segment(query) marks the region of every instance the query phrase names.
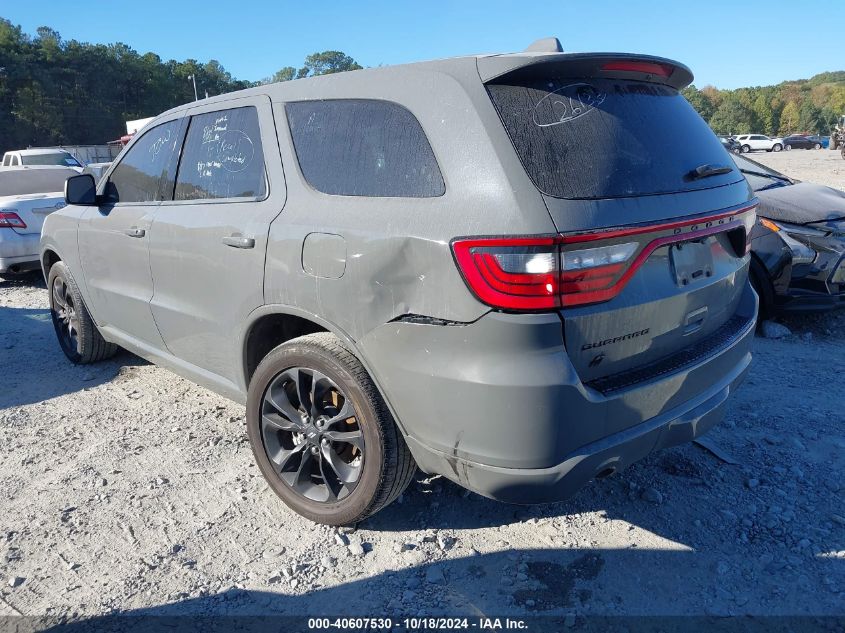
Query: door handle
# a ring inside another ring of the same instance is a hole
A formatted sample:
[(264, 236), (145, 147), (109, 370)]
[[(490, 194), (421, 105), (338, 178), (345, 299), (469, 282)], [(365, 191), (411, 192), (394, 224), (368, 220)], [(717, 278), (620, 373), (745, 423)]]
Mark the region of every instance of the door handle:
[(231, 247), (245, 249), (250, 249), (255, 247), (255, 239), (238, 235), (231, 235), (223, 238), (222, 239), (223, 244)]
[(135, 227), (129, 228), (131, 229), (126, 229), (124, 232), (127, 236), (135, 238), (140, 238), (144, 237), (146, 232), (145, 229)]

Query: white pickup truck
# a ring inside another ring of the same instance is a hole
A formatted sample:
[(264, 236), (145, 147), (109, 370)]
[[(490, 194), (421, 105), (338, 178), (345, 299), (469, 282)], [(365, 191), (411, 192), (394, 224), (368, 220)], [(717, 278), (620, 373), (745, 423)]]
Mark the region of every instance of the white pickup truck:
[(80, 161), (68, 151), (56, 148), (31, 148), (29, 149), (8, 151), (4, 153), (2, 161), (2, 168), (26, 166), (54, 166), (71, 167), (81, 173), (83, 166)]
[(780, 152), (783, 148), (783, 138), (772, 138), (765, 135), (757, 134), (745, 134), (733, 137), (740, 143), (740, 149), (743, 154), (752, 151), (760, 150)]

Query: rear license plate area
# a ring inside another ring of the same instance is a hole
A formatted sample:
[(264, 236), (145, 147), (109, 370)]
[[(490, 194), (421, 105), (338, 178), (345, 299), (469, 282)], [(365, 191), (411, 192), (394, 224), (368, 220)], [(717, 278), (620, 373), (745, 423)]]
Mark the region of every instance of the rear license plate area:
[(678, 286), (683, 287), (713, 276), (713, 256), (709, 245), (703, 242), (686, 242), (678, 244), (674, 244), (669, 247), (670, 261), (674, 277)]

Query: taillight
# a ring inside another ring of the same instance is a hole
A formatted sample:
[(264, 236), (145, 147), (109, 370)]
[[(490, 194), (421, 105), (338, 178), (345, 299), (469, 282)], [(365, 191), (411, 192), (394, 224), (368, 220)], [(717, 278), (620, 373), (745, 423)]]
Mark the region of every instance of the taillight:
[(481, 301), (493, 307), (506, 310), (532, 311), (553, 309), (560, 306), (560, 277), (559, 250), (556, 237), (541, 238), (502, 238), (458, 240), (452, 243), (458, 265), (469, 287)]
[(571, 305), (576, 293), (587, 293), (611, 287), (639, 245), (636, 241), (607, 246), (567, 251), (562, 252), (562, 265), (561, 288), (563, 294), (562, 301), (563, 305)]
[(750, 206), (709, 216), (658, 224), (569, 235), (516, 238), (477, 238), (457, 239), (452, 245), (458, 266), (467, 284), (476, 297), (484, 303), (498, 309), (516, 311), (541, 311), (596, 303), (609, 300), (619, 294), (633, 275), (655, 250), (666, 245), (693, 240), (700, 240), (719, 233), (727, 233), (737, 255), (744, 256), (750, 248), (750, 233), (755, 221), (754, 203)]
[(16, 228), (25, 229), (27, 226), (17, 213), (9, 211), (0, 211), (0, 228)]

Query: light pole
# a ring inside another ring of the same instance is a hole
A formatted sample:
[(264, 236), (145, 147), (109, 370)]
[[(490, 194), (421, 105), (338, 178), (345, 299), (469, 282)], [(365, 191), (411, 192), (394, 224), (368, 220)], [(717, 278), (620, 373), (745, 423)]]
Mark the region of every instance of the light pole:
[(198, 96), (197, 91), (195, 76), (196, 75), (193, 74), (189, 75), (188, 79), (192, 80), (194, 93), (195, 97), (195, 101), (198, 100)]

